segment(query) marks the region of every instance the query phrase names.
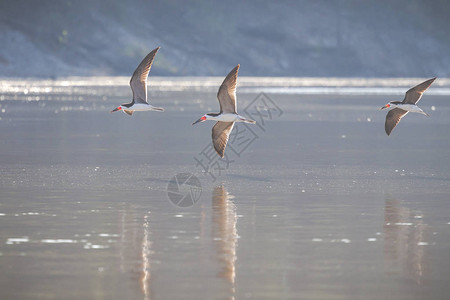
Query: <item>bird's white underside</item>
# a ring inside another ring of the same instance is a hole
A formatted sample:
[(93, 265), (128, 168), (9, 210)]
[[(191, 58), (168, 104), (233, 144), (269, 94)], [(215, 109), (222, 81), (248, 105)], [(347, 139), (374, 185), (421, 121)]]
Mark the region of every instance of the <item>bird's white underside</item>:
[(212, 120), (226, 122), (245, 122), (246, 118), (243, 117), (237, 114), (228, 113), (224, 113), (214, 117), (215, 116), (207, 116), (207, 120)]
[(149, 104), (135, 103), (134, 105), (128, 108), (126, 107), (121, 107), (125, 110), (132, 111), (147, 111), (156, 110), (155, 107)]
[(390, 108), (395, 108), (397, 107), (403, 110), (410, 112), (418, 113), (427, 115), (426, 114), (421, 108), (416, 105), (410, 104), (401, 104), (399, 105), (395, 104), (391, 104)]

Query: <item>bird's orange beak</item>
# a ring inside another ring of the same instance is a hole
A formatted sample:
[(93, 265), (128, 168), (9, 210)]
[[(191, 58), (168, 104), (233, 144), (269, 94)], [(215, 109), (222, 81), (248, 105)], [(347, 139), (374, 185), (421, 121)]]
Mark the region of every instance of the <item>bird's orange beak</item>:
[(121, 110), (122, 108), (120, 106), (111, 111), (111, 113), (117, 111)]
[(389, 108), (390, 106), (390, 104), (387, 104), (380, 109), (381, 110), (385, 108)]
[(204, 116), (202, 117), (193, 123), (192, 125), (194, 125), (200, 122), (202, 122), (206, 120), (206, 117)]

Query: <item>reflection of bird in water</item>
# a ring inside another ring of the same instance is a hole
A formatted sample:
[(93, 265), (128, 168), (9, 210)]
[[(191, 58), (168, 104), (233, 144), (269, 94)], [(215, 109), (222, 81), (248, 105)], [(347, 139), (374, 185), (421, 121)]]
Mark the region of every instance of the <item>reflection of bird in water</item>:
[(214, 189), (212, 199), (212, 207), (213, 211), (212, 218), (212, 232), (213, 238), (217, 247), (218, 259), (221, 269), (219, 276), (227, 281), (230, 287), (231, 299), (234, 299), (235, 287), (235, 263), (237, 258), (236, 254), (237, 242), (237, 231), (236, 226), (237, 220), (236, 207), (230, 199), (232, 198), (223, 186), (219, 186)]
[(143, 215), (143, 226), (136, 226), (136, 220), (141, 220), (142, 216), (140, 213), (132, 212), (136, 209), (124, 209), (119, 211), (119, 234), (120, 238), (119, 243), (120, 271), (126, 273), (130, 273), (134, 283), (137, 279), (141, 290), (144, 296), (144, 300), (150, 300), (150, 269), (151, 263), (150, 257), (152, 244), (151, 239), (151, 234), (148, 215)]
[(421, 214), (400, 205), (399, 201), (393, 200), (386, 200), (385, 207), (384, 240), (385, 238), (385, 258), (390, 269), (394, 272), (404, 272), (408, 277), (412, 277), (419, 285), (425, 274), (427, 265), (425, 260), (426, 240), (426, 234), (428, 226), (424, 223)]
[(144, 228), (142, 244), (141, 250), (142, 262), (141, 289), (144, 295), (144, 300), (150, 300), (150, 290), (149, 286), (150, 282), (150, 253), (151, 249), (150, 230), (148, 222), (148, 218), (147, 214), (144, 218), (144, 223), (143, 228)]

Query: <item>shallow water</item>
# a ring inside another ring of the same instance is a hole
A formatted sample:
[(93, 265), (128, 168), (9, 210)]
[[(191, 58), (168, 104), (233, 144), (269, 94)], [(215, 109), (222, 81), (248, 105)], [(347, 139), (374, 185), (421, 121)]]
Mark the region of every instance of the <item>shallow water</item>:
[[(285, 81), (243, 78), (238, 90), (239, 111), (248, 114), (263, 112), (252, 116), (259, 124), (252, 127), (237, 126), (234, 131), (240, 132), (227, 148), (227, 160), (209, 160), (210, 173), (206, 173), (198, 161), (205, 162), (213, 122), (189, 125), (206, 112), (217, 110), (214, 88), (221, 82), (218, 78), (158, 80), (148, 88), (154, 104), (165, 108), (166, 112), (135, 113), (132, 118), (122, 113), (109, 114), (110, 109), (130, 99), (126, 78), (86, 79), (54, 81), (2, 81), (0, 102), (0, 299), (370, 299), (448, 299), (450, 276), (450, 106), (447, 80), (437, 81), (418, 104), (432, 116), (408, 114), (388, 138), (384, 132), (385, 112), (377, 110), (389, 100), (402, 98), (402, 91), (420, 80), (400, 79), (390, 84), (382, 80), (312, 80), (290, 79)], [(173, 205), (168, 195), (169, 181), (179, 173), (191, 173), (199, 179), (202, 190), (182, 187), (179, 193), (201, 195), (192, 207), (182, 208)], [(259, 89), (268, 93), (261, 97)]]

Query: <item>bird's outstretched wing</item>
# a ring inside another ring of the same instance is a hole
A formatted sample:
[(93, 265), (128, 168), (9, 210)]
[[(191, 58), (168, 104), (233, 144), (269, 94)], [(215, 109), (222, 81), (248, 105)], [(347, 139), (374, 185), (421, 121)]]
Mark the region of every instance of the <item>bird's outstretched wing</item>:
[(394, 108), (387, 113), (386, 117), (385, 126), (385, 130), (388, 136), (389, 136), (392, 131), (400, 121), (408, 112), (408, 111), (398, 108)]
[(224, 154), (225, 150), (229, 137), (230, 133), (232, 130), (235, 122), (225, 122), (219, 121), (213, 126), (212, 131), (212, 139), (214, 147), (219, 156), (224, 157)]
[(160, 47), (158, 47), (151, 51), (141, 62), (134, 72), (132, 77), (130, 81), (130, 85), (133, 93), (133, 102), (140, 103), (147, 103), (147, 78), (155, 56)]
[(236, 106), (236, 87), (238, 72), (240, 65), (238, 64), (226, 77), (223, 82), (218, 91), (217, 97), (219, 101), (220, 107), (220, 113), (237, 113)]
[(421, 99), (422, 95), (427, 88), (431, 85), (436, 78), (437, 77), (430, 79), (410, 89), (406, 92), (404, 100), (401, 102), (404, 104), (412, 104), (414, 105)]

